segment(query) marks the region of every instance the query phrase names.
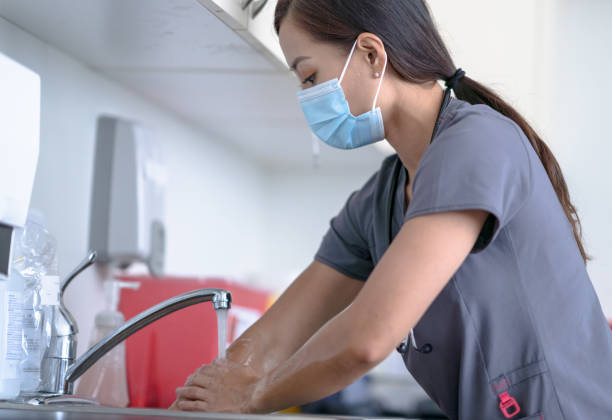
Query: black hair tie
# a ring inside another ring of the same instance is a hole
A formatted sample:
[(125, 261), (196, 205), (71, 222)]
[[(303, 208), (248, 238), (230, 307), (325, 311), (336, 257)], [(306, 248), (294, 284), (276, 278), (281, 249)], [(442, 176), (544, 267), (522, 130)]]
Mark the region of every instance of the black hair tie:
[(460, 79), (464, 77), (466, 73), (460, 68), (458, 68), (454, 74), (446, 80), (445, 84), (447, 88), (451, 89), (455, 89), (454, 88)]

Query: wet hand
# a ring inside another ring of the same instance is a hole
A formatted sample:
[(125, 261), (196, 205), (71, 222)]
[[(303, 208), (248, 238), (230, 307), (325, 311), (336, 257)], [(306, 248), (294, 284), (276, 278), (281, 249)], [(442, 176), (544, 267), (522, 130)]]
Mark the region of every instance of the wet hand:
[(177, 399), (170, 408), (188, 411), (197, 411), (235, 413), (250, 413), (251, 399), (258, 381), (261, 379), (261, 375), (248, 365), (229, 361), (225, 359), (215, 359), (211, 364), (202, 366), (187, 379), (184, 387), (176, 388)]

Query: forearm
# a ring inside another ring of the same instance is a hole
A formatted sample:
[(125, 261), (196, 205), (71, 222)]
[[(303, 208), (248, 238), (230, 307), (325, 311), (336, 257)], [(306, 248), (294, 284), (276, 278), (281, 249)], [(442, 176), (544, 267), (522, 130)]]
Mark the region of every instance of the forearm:
[(232, 362), (250, 366), (256, 372), (261, 376), (269, 372), (289, 357), (280, 352), (273, 351), (274, 344), (273, 337), (265, 333), (265, 326), (256, 322), (229, 346), (226, 351), (226, 359)]
[(340, 314), (325, 325), (316, 333), (293, 355), (262, 378), (256, 387), (250, 411), (254, 413), (268, 413), (318, 400), (341, 390), (372, 369), (378, 362), (363, 358), (355, 339), (356, 332), (354, 326), (345, 314)]
[(248, 362), (256, 368), (266, 373), (277, 367), (291, 356), (327, 322), (349, 305), (362, 287), (363, 282), (351, 279), (320, 263), (313, 262), (283, 293), (275, 303), (263, 314), (261, 318), (242, 334), (227, 350), (227, 359), (240, 363)]

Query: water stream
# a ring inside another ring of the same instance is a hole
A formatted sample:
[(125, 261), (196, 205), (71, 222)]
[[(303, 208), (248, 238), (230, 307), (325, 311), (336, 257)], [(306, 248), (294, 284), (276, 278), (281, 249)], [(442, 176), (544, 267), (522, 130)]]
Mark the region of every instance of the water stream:
[(216, 309), (217, 317), (218, 343), (218, 359), (224, 359), (226, 355), (226, 347), (227, 325), (227, 314), (229, 309)]

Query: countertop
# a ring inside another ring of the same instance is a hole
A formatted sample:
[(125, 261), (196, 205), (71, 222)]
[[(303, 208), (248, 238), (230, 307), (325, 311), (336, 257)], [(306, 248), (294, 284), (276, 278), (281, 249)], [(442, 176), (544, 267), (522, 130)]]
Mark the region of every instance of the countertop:
[[(304, 420), (310, 419), (327, 420), (349, 420), (392, 419), (381, 417), (362, 417), (296, 414), (280, 414), (258, 415), (184, 412), (172, 411), (161, 409), (148, 409), (128, 408), (122, 409), (98, 406), (64, 405), (35, 406), (10, 403), (0, 403), (0, 420), (79, 420), (83, 419), (92, 420), (138, 420), (151, 419), (170, 420), (190, 418), (200, 419), (223, 420)], [(399, 420), (396, 416), (393, 420)]]

